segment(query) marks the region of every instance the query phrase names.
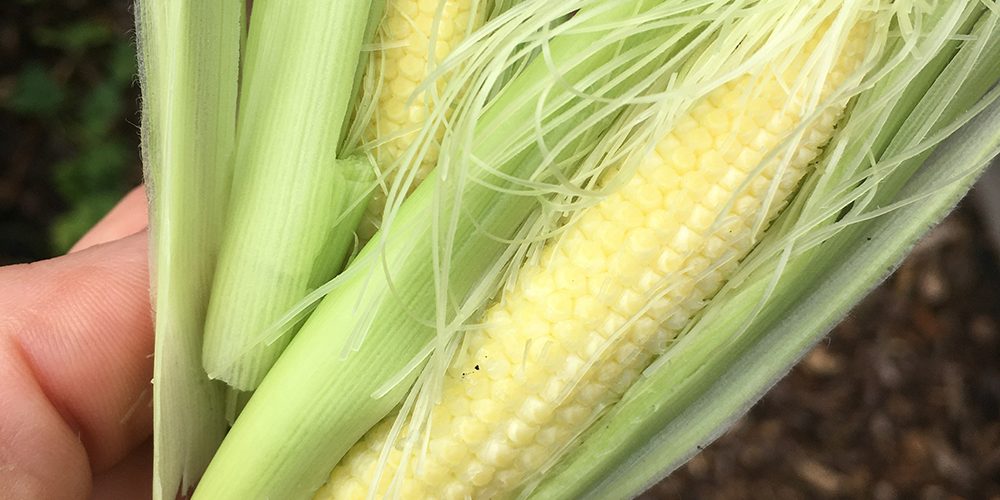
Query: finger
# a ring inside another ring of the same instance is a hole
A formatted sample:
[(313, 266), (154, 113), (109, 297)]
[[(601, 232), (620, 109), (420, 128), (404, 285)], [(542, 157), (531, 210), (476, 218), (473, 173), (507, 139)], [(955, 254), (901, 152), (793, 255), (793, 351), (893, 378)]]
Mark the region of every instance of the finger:
[[(16, 432), (28, 423), (16, 419), (31, 413), (7, 412), (7, 405), (14, 406), (44, 398), (62, 420), (61, 427), (47, 419), (32, 427), (35, 433), (66, 450), (82, 445), (94, 473), (99, 473), (122, 459), (151, 433), (150, 381), (152, 370), (153, 337), (148, 292), (146, 235), (142, 233), (44, 262), (0, 268), (0, 340), (5, 340), (0, 347), (16, 353), (24, 370), (33, 377), (35, 387), (23, 381), (6, 388), (5, 409), (0, 419), (13, 421), (0, 424), (0, 443), (7, 443), (11, 437), (3, 432)], [(35, 453), (30, 446), (16, 449), (9, 453)], [(8, 385), (7, 377), (2, 377), (0, 386)], [(45, 474), (32, 470), (30, 474)]]
[(148, 217), (146, 196), (143, 185), (132, 190), (114, 207), (70, 249), (69, 253), (77, 252), (95, 245), (112, 241), (134, 234), (147, 226)]
[(84, 498), (90, 487), (91, 471), (85, 450), (73, 430), (66, 423), (35, 380), (30, 368), (10, 339), (0, 338), (0, 399), (3, 403), (3, 410), (0, 414), (0, 498), (63, 499)]
[(95, 500), (107, 500), (130, 499), (138, 500), (151, 498), (152, 494), (152, 440), (148, 439), (121, 462), (105, 473), (94, 478), (93, 488), (91, 498)]

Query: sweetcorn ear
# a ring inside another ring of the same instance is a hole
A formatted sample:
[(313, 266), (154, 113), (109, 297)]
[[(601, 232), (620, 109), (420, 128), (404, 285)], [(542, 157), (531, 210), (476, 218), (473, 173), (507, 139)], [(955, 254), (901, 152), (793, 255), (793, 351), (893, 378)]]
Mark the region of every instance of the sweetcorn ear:
[[(152, 206), (157, 339), (154, 381), (154, 497), (173, 498), (197, 481), (196, 499), (303, 498), (320, 489), (336, 497), (624, 498), (637, 493), (694, 454), (751, 404), (956, 201), (1000, 146), (1000, 12), (982, 0), (932, 2), (917, 0), (494, 0), (490, 19), (441, 61), (430, 49), (420, 85), (384, 83), (409, 98), (388, 103), (425, 106), (388, 129), (369, 128), (379, 95), (364, 46), (381, 16), (381, 0), (258, 2), (248, 37), (243, 1), (141, 0), (138, 13), (144, 96), (143, 138)], [(355, 219), (366, 206), (372, 164), (351, 154), (360, 142), (394, 152), (379, 160), (390, 203), (378, 232), (340, 276), (313, 291), (281, 320), (287, 333), (321, 300), (227, 434), (217, 376), (240, 388), (252, 388), (290, 337), (279, 325), (257, 333), (281, 308), (340, 266), (323, 253), (344, 255)], [(444, 18), (450, 0), (418, 1), (439, 6), (431, 30)], [(430, 163), (435, 168), (410, 197), (404, 197)], [(215, 263), (223, 226), (231, 243)], [(413, 3), (395, 12), (414, 24)], [(237, 201), (228, 204), (230, 178)], [(210, 326), (202, 344), (207, 305)]]
[[(341, 275), (321, 291), (328, 292), (289, 344), (235, 422), (195, 492), (195, 498), (298, 497), (316, 492), (341, 456), (404, 398), (441, 329), (455, 328), (490, 297), (500, 267), (512, 257), (510, 241), (525, 237), (523, 230), (536, 220), (546, 197), (538, 194), (537, 185), (565, 188), (562, 177), (581, 184), (580, 159), (609, 126), (655, 83), (683, 61), (666, 63), (702, 25), (664, 27), (660, 20), (704, 9), (681, 0), (610, 2), (583, 0), (559, 4), (543, 0), (521, 2), (489, 27), (481, 50), (466, 67), (486, 66), (467, 73), (471, 83), (445, 135), (450, 154), (440, 156), (434, 175), (422, 183), (395, 214), (388, 214), (381, 229)], [(533, 34), (559, 20), (561, 32), (550, 39), (539, 39)], [(532, 43), (550, 56), (533, 58)], [(651, 12), (641, 23), (633, 20), (637, 12)], [(535, 120), (537, 127), (521, 126)], [(274, 430), (293, 429), (288, 435)]]
[(1000, 14), (979, 2), (927, 3), (919, 40), (901, 37), (890, 42), (896, 63), (884, 67), (879, 79), (857, 98), (814, 172), (762, 241), (740, 265), (739, 276), (727, 284), (671, 348), (652, 365), (618, 403), (594, 424), (575, 447), (523, 496), (533, 499), (601, 499), (634, 497), (677, 468), (719, 436), (758, 400), (868, 292), (893, 271), (917, 241), (955, 206), (1000, 150)]
[[(429, 438), (414, 448), (387, 441), (394, 419), (381, 423), (342, 460), (316, 498), (342, 499), (390, 496), (401, 498), (498, 498), (511, 494), (551, 463), (609, 406), (614, 404), (722, 286), (754, 244), (758, 221), (770, 222), (787, 202), (831, 136), (848, 102), (845, 98), (829, 101), (834, 92), (857, 74), (873, 40), (871, 24), (860, 22), (840, 41), (827, 24), (798, 53), (780, 57), (759, 72), (726, 82), (690, 109), (644, 158), (629, 182), (586, 211), (542, 253), (539, 262), (521, 270), (516, 285), (485, 313), (483, 329), (467, 334), (468, 354), (447, 372), (439, 400), (427, 419)], [(831, 67), (816, 71), (816, 47), (822, 44), (835, 57)]]
[[(377, 100), (365, 140), (371, 144), (376, 162), (385, 172), (366, 209), (364, 219), (358, 229), (360, 238), (366, 242), (377, 231), (389, 192), (401, 176), (407, 195), (427, 177), (437, 161), (440, 140), (443, 136), (441, 129), (433, 131), (435, 141), (428, 143), (428, 149), (416, 165), (408, 165), (402, 172), (399, 166), (432, 108), (434, 96), (425, 90), (418, 92), (418, 87), (427, 79), (428, 75), (462, 40), (468, 32), (477, 26), (483, 10), (478, 0), (389, 0), (381, 24), (372, 66), (381, 81)], [(440, 89), (444, 82), (436, 81), (436, 89)]]

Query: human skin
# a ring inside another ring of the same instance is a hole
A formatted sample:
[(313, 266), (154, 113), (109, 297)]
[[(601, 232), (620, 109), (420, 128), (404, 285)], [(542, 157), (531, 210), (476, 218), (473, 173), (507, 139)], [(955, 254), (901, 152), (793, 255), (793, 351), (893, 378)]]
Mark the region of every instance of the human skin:
[(64, 256), (34, 263), (0, 267), (0, 498), (36, 499), (119, 498), (149, 498), (151, 490), (151, 388), (153, 339), (147, 265), (146, 200), (140, 187), (129, 194)]

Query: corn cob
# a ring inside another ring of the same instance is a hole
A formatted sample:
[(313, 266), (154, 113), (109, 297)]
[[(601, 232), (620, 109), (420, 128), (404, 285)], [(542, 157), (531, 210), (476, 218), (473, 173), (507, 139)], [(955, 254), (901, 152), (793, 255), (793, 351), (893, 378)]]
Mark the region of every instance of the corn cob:
[[(362, 223), (358, 230), (361, 239), (367, 242), (378, 228), (385, 206), (388, 191), (401, 172), (395, 167), (413, 141), (414, 133), (427, 118), (430, 102), (423, 92), (418, 93), (417, 88), (427, 77), (430, 70), (450, 53), (472, 27), (469, 23), (477, 19), (473, 0), (390, 0), (386, 6), (386, 14), (382, 22), (380, 43), (385, 46), (374, 53), (374, 67), (381, 71), (381, 87), (375, 112), (367, 132), (367, 140), (374, 144), (374, 155), (379, 166), (386, 170), (381, 182), (385, 190), (376, 190), (368, 206)], [(408, 185), (407, 194), (426, 178), (437, 162), (438, 142), (434, 141), (415, 167), (413, 182)], [(443, 131), (439, 129), (435, 137), (439, 142)]]
[[(533, 499), (583, 499), (632, 498), (675, 470), (714, 439), (768, 389), (856, 303), (857, 298), (884, 279), (924, 232), (953, 208), (976, 178), (976, 172), (1000, 151), (1000, 87), (1000, 16), (977, 2), (924, 4), (935, 15), (923, 17), (921, 34), (911, 53), (906, 37), (894, 38), (884, 54), (910, 53), (910, 60), (885, 73), (873, 68), (866, 72), (865, 80), (876, 84), (856, 97), (808, 180), (739, 270), (684, 333), (611, 410), (600, 417), (579, 443), (524, 496)], [(858, 185), (851, 166), (879, 170), (898, 161), (899, 154), (955, 123), (966, 123), (962, 131), (931, 150), (908, 157), (886, 178), (873, 178), (861, 183), (878, 189), (870, 199), (854, 202), (845, 214), (846, 202), (832, 202), (831, 195)], [(811, 243), (790, 235), (807, 226), (813, 234), (819, 217), (834, 226), (855, 219), (845, 230)], [(911, 200), (930, 190), (935, 196), (862, 222), (856, 216), (869, 217), (895, 200)], [(954, 182), (958, 171), (970, 173), (963, 181)], [(776, 253), (789, 251), (785, 262)]]
[[(628, 184), (590, 209), (552, 245), (545, 250), (539, 264), (522, 269), (516, 287), (485, 313), (485, 327), (468, 338), (469, 357), (453, 366), (446, 375), (440, 404), (432, 408), (426, 456), (410, 457), (391, 443), (384, 465), (379, 462), (393, 420), (385, 420), (348, 453), (316, 498), (360, 498), (389, 495), (405, 498), (494, 498), (514, 491), (557, 456), (607, 407), (613, 404), (724, 283), (753, 245), (757, 220), (771, 221), (785, 204), (832, 134), (847, 102), (829, 104), (805, 124), (810, 110), (804, 88), (795, 86), (824, 29), (789, 64), (758, 75), (746, 75), (715, 90), (690, 110), (644, 159)], [(822, 86), (821, 102), (856, 71), (867, 50), (869, 26), (861, 24), (854, 28)]]

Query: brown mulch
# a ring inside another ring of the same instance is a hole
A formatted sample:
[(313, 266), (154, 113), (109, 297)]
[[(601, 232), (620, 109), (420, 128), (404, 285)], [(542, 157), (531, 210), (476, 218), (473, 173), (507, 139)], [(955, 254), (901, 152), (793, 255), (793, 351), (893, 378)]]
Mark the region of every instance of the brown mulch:
[(921, 242), (899, 270), (869, 297), (728, 433), (641, 498), (784, 499), (842, 498), (907, 499), (1000, 499), (1000, 270), (971, 208), (964, 205)]

